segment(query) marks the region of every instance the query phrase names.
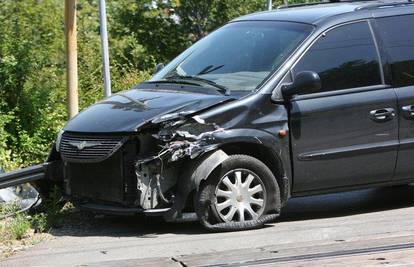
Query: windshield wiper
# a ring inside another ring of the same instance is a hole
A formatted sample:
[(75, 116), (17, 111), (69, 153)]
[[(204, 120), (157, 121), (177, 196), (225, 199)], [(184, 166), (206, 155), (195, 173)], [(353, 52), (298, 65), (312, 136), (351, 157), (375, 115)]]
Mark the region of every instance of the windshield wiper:
[(231, 93), (230, 89), (213, 81), (203, 78), (196, 76), (184, 75), (186, 76), (180, 75), (173, 75), (165, 78), (169, 81), (185, 80), (202, 82), (212, 86), (219, 89), (219, 92), (227, 96)]
[(189, 85), (200, 86), (199, 84), (194, 82), (188, 81), (182, 80), (184, 81), (177, 80), (173, 80), (167, 79), (165, 80), (160, 80), (148, 81), (144, 82), (150, 84), (162, 83), (179, 84), (185, 84)]
[(224, 65), (220, 65), (215, 67), (212, 65), (210, 65), (206, 67), (197, 74), (197, 75), (201, 75), (208, 74), (222, 68), (223, 66), (224, 68)]

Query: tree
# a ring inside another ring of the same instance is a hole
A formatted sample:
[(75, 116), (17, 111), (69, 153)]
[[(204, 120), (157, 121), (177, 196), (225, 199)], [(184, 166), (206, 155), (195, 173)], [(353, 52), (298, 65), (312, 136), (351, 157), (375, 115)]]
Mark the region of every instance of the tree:
[[(63, 1), (53, 0), (27, 0), (23, 1), (3, 0), (0, 12), (0, 165), (9, 169), (41, 162), (47, 154), (51, 143), (66, 121), (65, 89), (65, 57), (63, 11)], [(112, 82), (114, 92), (125, 89), (149, 77), (156, 63), (169, 61), (193, 43), (215, 29), (236, 17), (252, 12), (265, 10), (265, 0), (117, 0), (108, 2), (109, 36)], [(78, 27), (79, 89), (81, 109), (103, 98), (99, 29), (98, 4), (96, 0), (84, 0), (78, 2)]]
[[(163, 0), (122, 0), (110, 5), (112, 6), (113, 17), (118, 26), (110, 33), (119, 39), (123, 36), (133, 37), (138, 41), (142, 50), (147, 52), (150, 57), (147, 61), (139, 64), (136, 59), (131, 59), (133, 65), (143, 65), (147, 67), (153, 67), (158, 62), (165, 62), (169, 61), (193, 43), (203, 37), (210, 32), (223, 25), (232, 19), (245, 14), (264, 10), (266, 2), (262, 0), (241, 0), (237, 1), (231, 0), (171, 0), (167, 1)], [(126, 59), (131, 50), (127, 49), (123, 51)]]
[(203, 1), (195, 0), (188, 0), (175, 3), (173, 3), (176, 13), (180, 19), (180, 25), (184, 32), (190, 35), (190, 38), (195, 41), (200, 39), (210, 32), (223, 25), (229, 21), (239, 16), (254, 12), (260, 11), (265, 9), (265, 1), (261, 0), (242, 0), (238, 1), (228, 0), (207, 0)]

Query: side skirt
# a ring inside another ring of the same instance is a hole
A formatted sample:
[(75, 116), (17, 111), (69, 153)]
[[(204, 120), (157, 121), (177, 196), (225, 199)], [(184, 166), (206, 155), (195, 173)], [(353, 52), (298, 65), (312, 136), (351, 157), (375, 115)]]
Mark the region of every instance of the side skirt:
[(297, 192), (293, 192), (291, 198), (297, 197), (319, 195), (335, 193), (339, 193), (343, 192), (359, 190), (371, 188), (382, 187), (401, 185), (409, 184), (414, 183), (414, 178), (412, 179), (403, 180), (384, 182), (359, 185), (344, 187), (333, 188), (320, 190), (311, 191)]

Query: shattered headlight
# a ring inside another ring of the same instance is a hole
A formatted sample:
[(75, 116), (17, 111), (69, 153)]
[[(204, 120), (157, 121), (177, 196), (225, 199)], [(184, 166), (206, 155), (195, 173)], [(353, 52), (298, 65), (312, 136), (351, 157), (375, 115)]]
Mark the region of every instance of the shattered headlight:
[(177, 130), (177, 135), (181, 136), (187, 139), (190, 139), (199, 141), (204, 139), (204, 140), (212, 138), (212, 134), (216, 132), (224, 130), (216, 125), (217, 124), (211, 123), (207, 123), (202, 119), (198, 116), (194, 116), (193, 118), (192, 116), (192, 121), (179, 127)]
[(158, 132), (156, 138), (165, 142), (169, 142), (175, 140), (199, 141), (205, 138), (215, 132), (221, 129), (214, 124), (210, 124), (206, 123), (201, 119), (196, 116), (185, 123), (183, 123), (179, 126), (173, 123), (172, 126), (163, 128)]
[(159, 130), (158, 134), (152, 135), (157, 139), (163, 141), (165, 144), (164, 148), (167, 153), (169, 153), (171, 161), (176, 161), (187, 156), (192, 159), (197, 157), (202, 154), (212, 150), (217, 146), (212, 140), (214, 140), (214, 133), (225, 130), (212, 123), (207, 123), (197, 115), (185, 121), (180, 121), (180, 123), (173, 123), (168, 126), (170, 127), (164, 127)]
[(212, 125), (200, 124), (196, 123), (192, 123), (190, 124), (186, 124), (178, 128), (176, 132), (177, 135), (189, 140), (201, 140), (206, 137), (210, 135), (216, 131), (216, 128)]

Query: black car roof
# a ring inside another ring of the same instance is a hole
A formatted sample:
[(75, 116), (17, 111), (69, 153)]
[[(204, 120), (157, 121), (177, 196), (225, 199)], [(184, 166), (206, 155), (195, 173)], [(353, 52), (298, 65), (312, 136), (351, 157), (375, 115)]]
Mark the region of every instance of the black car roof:
[(374, 13), (378, 12), (383, 14), (385, 10), (399, 9), (405, 13), (414, 13), (414, 3), (407, 1), (390, 1), (384, 0), (382, 1), (360, 1), (334, 2), (336, 3), (325, 2), (283, 7), (275, 10), (250, 14), (236, 19), (234, 21), (252, 20), (281, 21), (288, 21), (305, 23), (317, 25), (317, 24), (322, 23), (331, 18), (343, 15), (351, 17), (354, 15), (363, 13), (374, 16)]

